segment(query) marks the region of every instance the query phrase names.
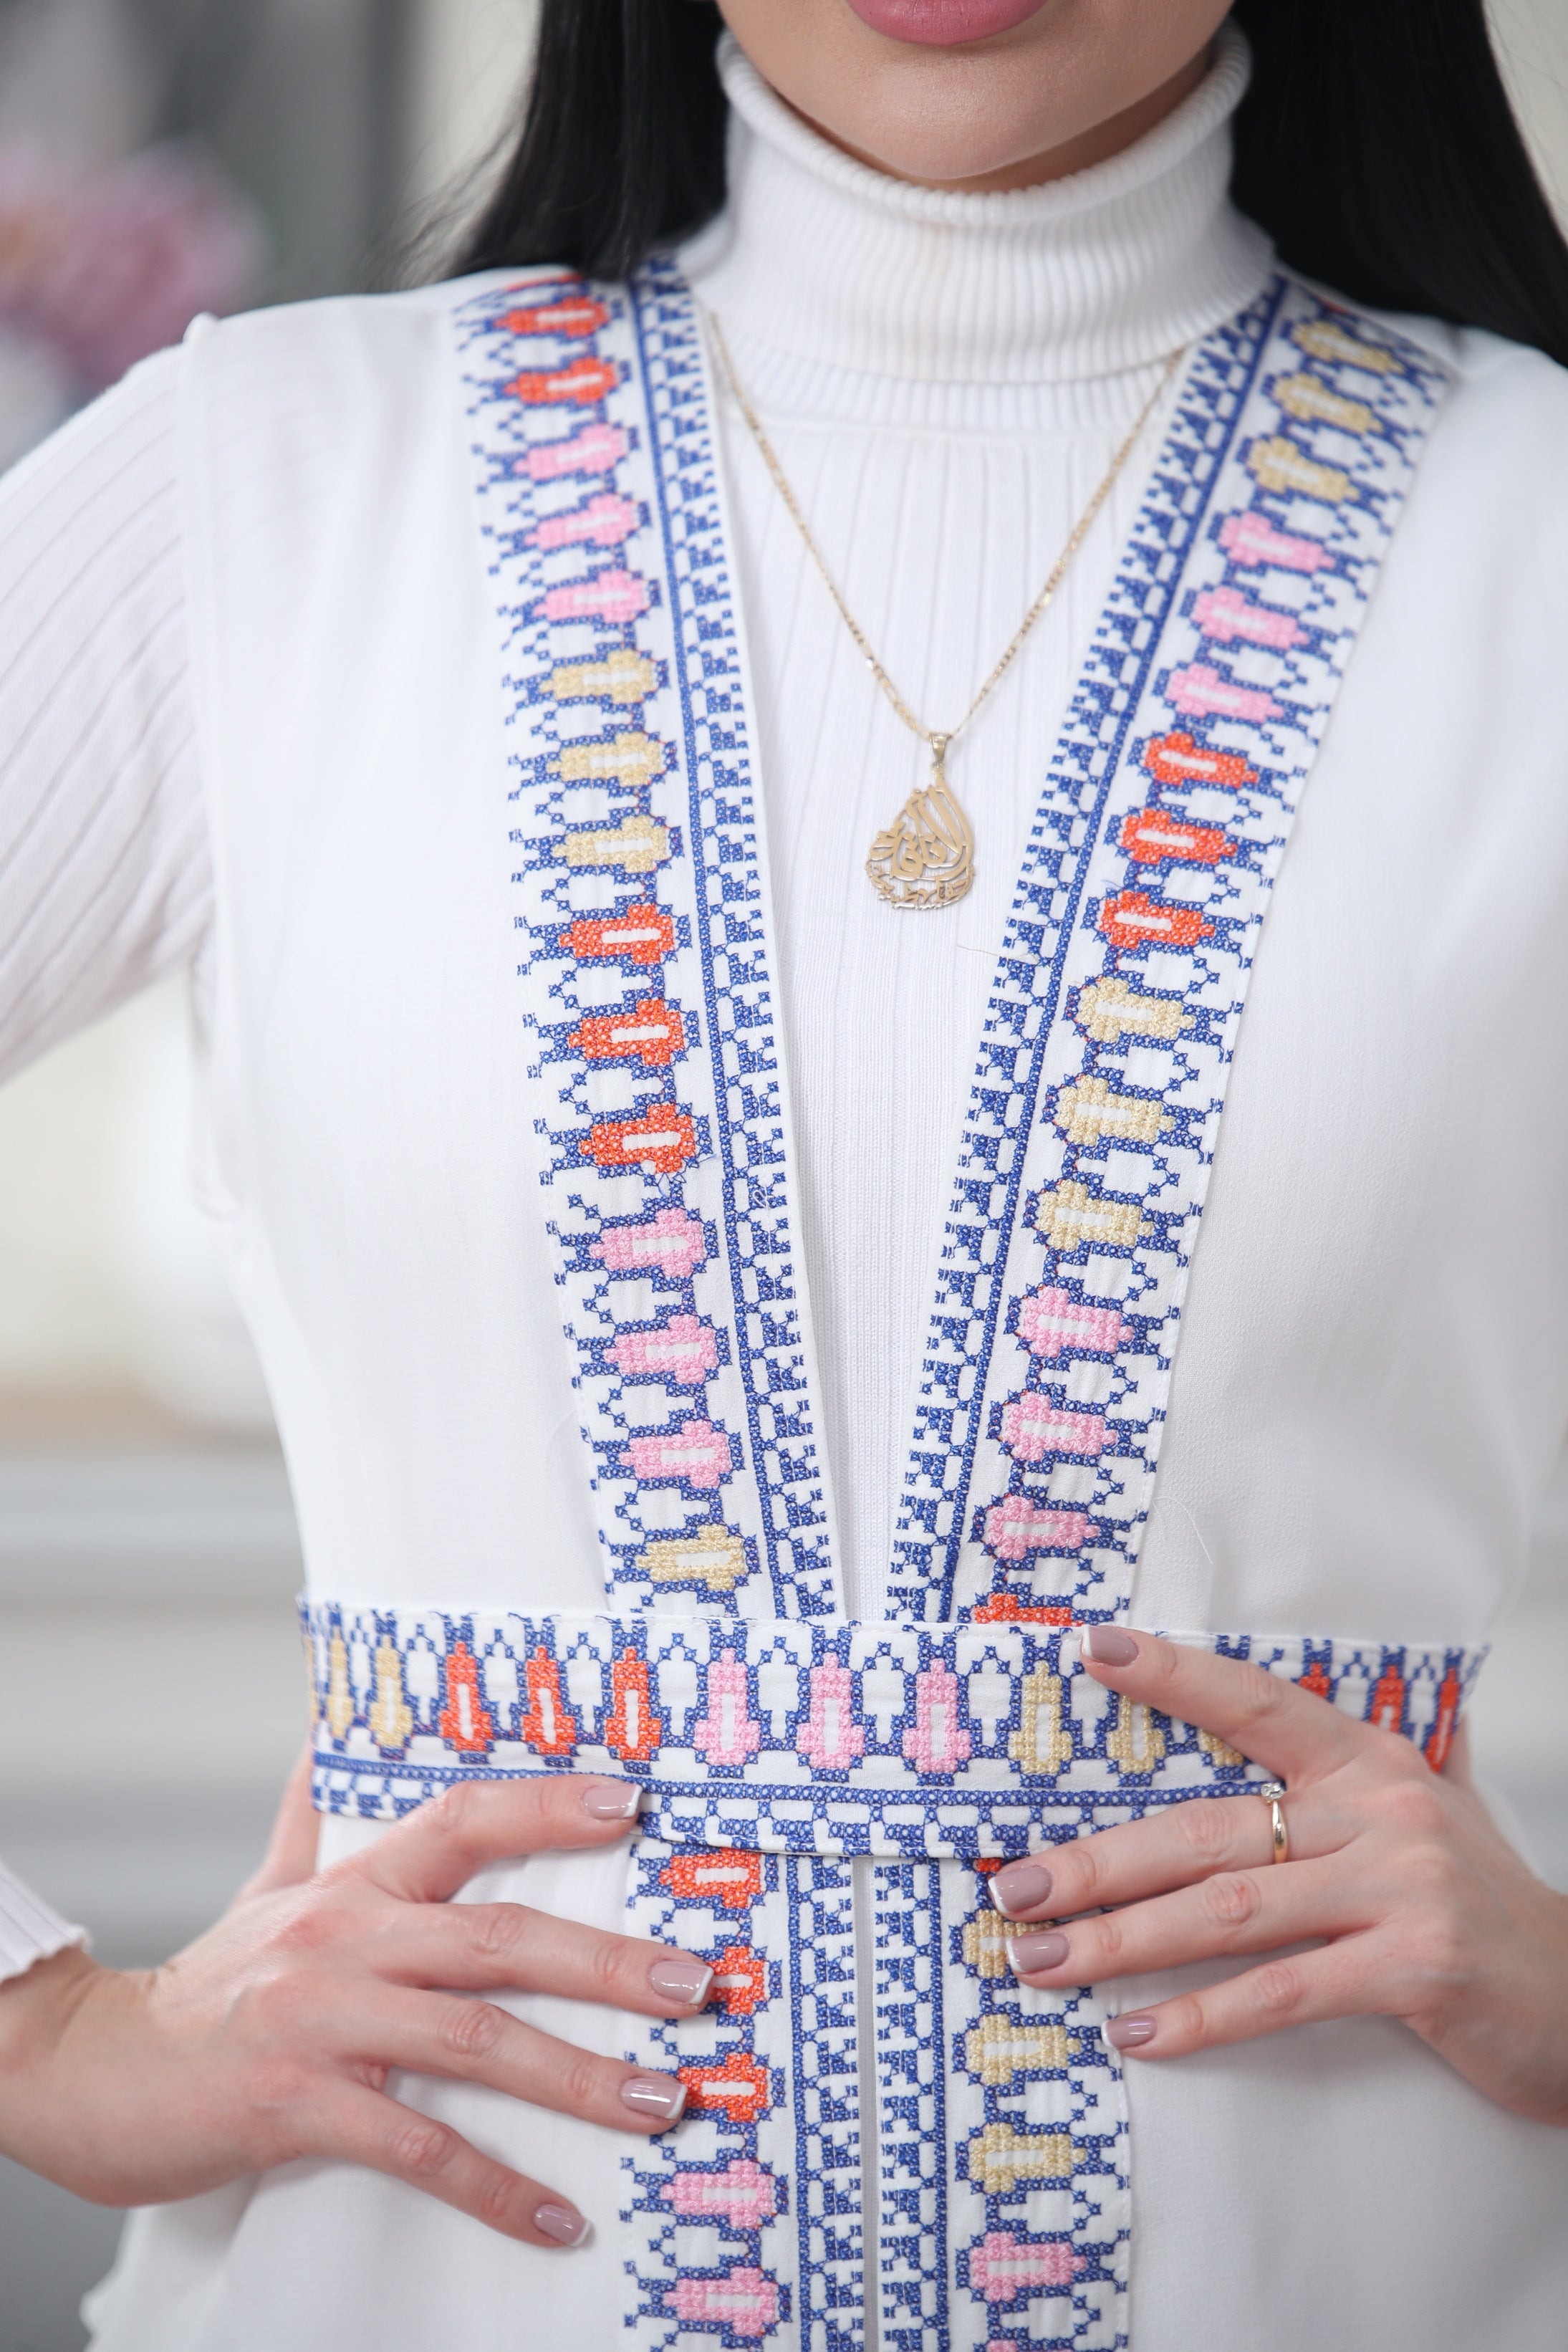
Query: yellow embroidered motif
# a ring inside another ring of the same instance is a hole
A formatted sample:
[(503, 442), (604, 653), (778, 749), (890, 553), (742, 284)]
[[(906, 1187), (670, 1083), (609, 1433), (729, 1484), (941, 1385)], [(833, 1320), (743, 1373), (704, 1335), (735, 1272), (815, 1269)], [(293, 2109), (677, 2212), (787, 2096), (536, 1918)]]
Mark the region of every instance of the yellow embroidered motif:
[(406, 1744), (413, 1727), (413, 1717), (405, 1696), (401, 1656), (394, 1643), (383, 1636), (378, 1645), (375, 1657), (376, 1692), (369, 1715), (369, 1727), (377, 1745), (385, 1749), (399, 1749)]
[(1042, 1192), (1035, 1214), (1036, 1229), (1051, 1248), (1061, 1253), (1071, 1252), (1084, 1242), (1099, 1242), (1113, 1248), (1132, 1248), (1149, 1228), (1138, 1203), (1095, 1199), (1083, 1183), (1069, 1180)]
[(1406, 373), (1401, 362), (1387, 349), (1364, 341), (1326, 320), (1310, 320), (1298, 324), (1292, 331), (1292, 340), (1310, 355), (1325, 361), (1349, 362), (1381, 374)]
[(1303, 421), (1323, 421), (1361, 436), (1373, 430), (1375, 421), (1373, 411), (1364, 404), (1335, 394), (1316, 376), (1304, 372), (1283, 380), (1274, 385), (1274, 396), (1281, 407)]
[(653, 1582), (659, 1584), (702, 1582), (712, 1592), (731, 1592), (747, 1572), (744, 1539), (718, 1522), (709, 1522), (694, 1535), (649, 1542), (641, 1555), (641, 1565)]
[(1328, 503), (1339, 504), (1351, 495), (1350, 478), (1343, 470), (1311, 460), (1290, 438), (1275, 436), (1255, 443), (1247, 455), (1247, 466), (1262, 487), (1277, 492), (1294, 492)]
[(347, 1647), (340, 1631), (334, 1630), (329, 1641), (328, 1690), (324, 1712), (329, 1727), (334, 1738), (343, 1740), (353, 1722), (354, 1707), (350, 1680)]
[(604, 697), (620, 705), (633, 705), (653, 693), (658, 679), (653, 660), (621, 646), (601, 661), (558, 665), (551, 674), (549, 691), (558, 701)]
[(1158, 1100), (1123, 1093), (1112, 1088), (1107, 1079), (1082, 1078), (1061, 1089), (1054, 1114), (1055, 1124), (1074, 1143), (1091, 1145), (1105, 1139), (1153, 1142), (1173, 1124)]
[(1071, 2137), (1066, 2132), (1019, 2132), (1006, 2123), (990, 2123), (970, 2139), (966, 2153), (968, 2179), (989, 2195), (1004, 2194), (1019, 2181), (1070, 2179), (1072, 2171)]
[(640, 730), (622, 730), (612, 740), (572, 744), (564, 750), (555, 766), (565, 782), (612, 781), (628, 789), (643, 787), (666, 772), (668, 748), (664, 742)]
[(1239, 1766), (1247, 1761), (1241, 1752), (1223, 1740), (1218, 1734), (1200, 1729), (1198, 1735), (1198, 1743), (1201, 1749), (1216, 1766)]
[(965, 2042), (967, 2070), (991, 2087), (1006, 2087), (1020, 2073), (1063, 2069), (1078, 2048), (1078, 2037), (1070, 2038), (1062, 2026), (1029, 2024), (994, 2013), (969, 2032)]
[(620, 866), (631, 874), (649, 873), (666, 859), (671, 852), (668, 829), (642, 814), (626, 816), (618, 827), (567, 834), (564, 845), (567, 863), (573, 867)]
[(1072, 1737), (1062, 1722), (1062, 1683), (1060, 1676), (1040, 1666), (1025, 1677), (1021, 1693), (1020, 1727), (1009, 1738), (1009, 1756), (1031, 1773), (1052, 1774), (1071, 1759), (1074, 1751)]
[(1129, 1699), (1125, 1694), (1118, 1694), (1116, 1721), (1106, 1740), (1106, 1751), (1120, 1771), (1145, 1773), (1155, 1769), (1165, 1757), (1166, 1746), (1165, 1735), (1155, 1727), (1149, 1707)]
[(962, 1931), (962, 1950), (965, 1962), (983, 1979), (995, 1979), (1011, 1975), (1006, 1948), (1009, 1938), (1023, 1930), (1021, 1923), (1009, 1921), (992, 1908), (966, 1922)]
[(1097, 1042), (1114, 1043), (1126, 1034), (1175, 1039), (1190, 1024), (1180, 1002), (1139, 994), (1123, 979), (1106, 979), (1091, 983), (1079, 996), (1075, 1019)]

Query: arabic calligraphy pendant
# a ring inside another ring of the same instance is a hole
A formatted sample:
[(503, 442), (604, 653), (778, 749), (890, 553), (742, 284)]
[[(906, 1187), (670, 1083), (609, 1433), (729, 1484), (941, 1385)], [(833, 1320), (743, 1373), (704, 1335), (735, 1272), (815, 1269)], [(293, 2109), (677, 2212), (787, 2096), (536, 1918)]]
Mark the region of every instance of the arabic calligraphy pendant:
[(950, 735), (934, 733), (929, 739), (934, 761), (930, 782), (912, 792), (894, 824), (875, 836), (864, 869), (881, 898), (896, 908), (935, 910), (955, 904), (968, 892), (974, 878), (974, 835), (967, 818), (947, 784), (944, 762)]

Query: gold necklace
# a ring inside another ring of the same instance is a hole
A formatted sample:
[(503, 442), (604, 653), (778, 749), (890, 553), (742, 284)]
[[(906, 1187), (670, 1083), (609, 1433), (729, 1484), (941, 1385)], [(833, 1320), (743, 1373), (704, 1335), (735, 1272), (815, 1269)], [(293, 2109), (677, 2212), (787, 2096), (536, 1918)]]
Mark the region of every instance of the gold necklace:
[(780, 496), (858, 650), (899, 719), (929, 746), (933, 765), (929, 782), (915, 786), (893, 825), (875, 836), (864, 869), (882, 899), (896, 908), (932, 910), (953, 905), (967, 894), (974, 879), (974, 835), (967, 817), (946, 781), (946, 751), (1010, 666), (1034, 625), (1049, 606), (1184, 355), (1184, 349), (1172, 353), (1156, 386), (1079, 520), (1018, 631), (956, 725), (944, 732), (927, 729), (911, 711), (876, 656), (833, 580), (769, 441), (740, 383), (719, 320), (709, 311), (707, 320), (727, 382)]

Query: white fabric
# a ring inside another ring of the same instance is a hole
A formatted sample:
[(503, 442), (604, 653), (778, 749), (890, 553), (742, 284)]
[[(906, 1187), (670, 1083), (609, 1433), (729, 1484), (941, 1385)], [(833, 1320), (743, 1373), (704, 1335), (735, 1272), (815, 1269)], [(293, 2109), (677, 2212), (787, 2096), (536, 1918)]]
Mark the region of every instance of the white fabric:
[(71, 1947), (85, 1947), (89, 1941), (86, 1929), (67, 1920), (0, 1862), (0, 1983), (26, 1973), (36, 1963)]
[[(168, 363), (48, 450), (0, 497), (9, 671), (0, 692), (0, 938), (48, 897), (0, 1006), (12, 1054), (207, 941), (212, 979), (202, 1190), (269, 1369), (316, 1590), (350, 1599), (573, 1608), (598, 1596), (597, 1550), (544, 1237), (509, 938), (500, 672), (440, 293), (261, 314), (198, 336), (174, 383)], [(1266, 928), (1189, 1297), (1159, 1486), (1134, 1609), (1142, 1622), (1458, 1642), (1485, 1636), (1519, 1583), (1529, 1507), (1568, 1420), (1567, 1096), (1561, 1070), (1568, 826), (1559, 675), (1568, 567), (1568, 385), (1546, 362), (1485, 337), (1419, 330), (1458, 374), (1364, 632)], [(1252, 241), (1212, 201), (1223, 139), (1200, 98), (1152, 142), (1161, 174), (1126, 217), (1134, 157), (1040, 197), (918, 200), (845, 164), (734, 79), (738, 105), (736, 217), (692, 257), (841, 580), (894, 673), (946, 720), (1004, 643), (1150, 382), (1184, 283), (1187, 332), (1243, 295)], [(859, 872), (867, 839), (908, 792), (915, 748), (876, 701), (733, 417), (726, 434), (770, 828), (808, 1257), (854, 1607), (876, 1590), (922, 1291), (1007, 872), (1136, 485), (1130, 479), (1035, 642), (954, 761), (982, 845), (981, 884), (954, 919), (881, 914)], [(1537, 2352), (1561, 2326), (1568, 2141), (1491, 2108), (1391, 2021), (1299, 2032), (1172, 2068), (1134, 2067), (1134, 2352), (1309, 2352), (1336, 2332), (1398, 2352)], [(601, 2232), (596, 2252), (567, 2258), (507, 2244), (414, 2194), (342, 2168), (299, 2167), (141, 2221), (97, 2308), (99, 2352), (359, 2352), (440, 2334), (476, 2352), (618, 2339), (617, 2142), (480, 2091), (421, 2082), (406, 2093), (580, 2201)], [(192, 659), (156, 627), (112, 516), (167, 511), (178, 487)], [(625, 1873), (616, 1853), (545, 1858), (491, 1874), (486, 1888), (614, 1927)], [(108, 715), (89, 762), (39, 751), (73, 667)], [(205, 866), (174, 713), (193, 708), (217, 896), (204, 930)], [(608, 2051), (622, 2028), (596, 2009), (519, 1997), (517, 2011)], [(47, 674), (17, 638), (20, 549), (60, 650)], [(1093, 375), (1038, 355), (1092, 344), (1094, 283), (1118, 324)], [(823, 310), (820, 342), (790, 342), (812, 276), (863, 292)], [(898, 299), (873, 310), (864, 289), (925, 288), (913, 344)], [(1019, 370), (969, 380), (965, 351), (999, 352), (1019, 337)], [(124, 637), (92, 642), (108, 592)], [(768, 273), (747, 297), (754, 216)], [(331, 1854), (373, 1833), (333, 1823)]]

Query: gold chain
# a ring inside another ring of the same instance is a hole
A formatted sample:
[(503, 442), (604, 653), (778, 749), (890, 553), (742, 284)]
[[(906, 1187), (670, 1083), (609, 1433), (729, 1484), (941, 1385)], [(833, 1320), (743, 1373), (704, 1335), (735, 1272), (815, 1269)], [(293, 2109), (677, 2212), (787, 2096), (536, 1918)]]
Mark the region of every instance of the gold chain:
[(912, 793), (895, 825), (876, 837), (866, 872), (883, 897), (897, 907), (929, 908), (954, 903), (967, 892), (973, 879), (973, 836), (967, 820), (946, 782), (946, 751), (1000, 680), (1053, 598), (1184, 356), (1185, 347), (1170, 354), (1160, 379), (1077, 522), (1023, 621), (956, 725), (945, 731), (928, 730), (912, 712), (869, 643), (822, 557), (780, 463), (742, 386), (717, 316), (708, 311), (707, 322), (726, 380), (779, 493), (853, 642), (892, 708), (908, 729), (929, 745), (933, 758), (932, 782)]

